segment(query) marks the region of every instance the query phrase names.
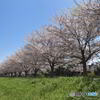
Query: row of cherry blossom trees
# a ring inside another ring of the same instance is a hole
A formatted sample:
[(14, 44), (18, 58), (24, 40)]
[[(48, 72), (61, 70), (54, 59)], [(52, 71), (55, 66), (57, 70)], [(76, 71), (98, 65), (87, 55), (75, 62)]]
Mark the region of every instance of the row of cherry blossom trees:
[(100, 11), (100, 1), (98, 0), (89, 0), (80, 4), (76, 3), (77, 7), (73, 8), (70, 13), (66, 12), (55, 17), (54, 19), (55, 23), (44, 27), (40, 30), (33, 32), (32, 33), (32, 34), (27, 37), (27, 42), (25, 46), (18, 51), (13, 55), (7, 58), (0, 66), (0, 73), (1, 75), (10, 76), (22, 76), (22, 72), (26, 77), (30, 72), (30, 75), (34, 75), (35, 76), (39, 73), (43, 74), (49, 71), (53, 77), (56, 68), (63, 67), (70, 65), (74, 65), (76, 67), (80, 66), (82, 68), (83, 74), (83, 75), (87, 75), (87, 66), (92, 59), (100, 59)]

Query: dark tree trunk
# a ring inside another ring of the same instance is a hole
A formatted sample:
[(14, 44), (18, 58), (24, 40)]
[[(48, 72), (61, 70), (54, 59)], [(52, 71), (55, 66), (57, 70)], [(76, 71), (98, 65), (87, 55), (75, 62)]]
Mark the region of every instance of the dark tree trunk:
[(35, 68), (34, 73), (34, 77), (38, 76), (37, 75), (37, 71), (38, 73), (39, 69)]
[(11, 77), (13, 77), (13, 73), (11, 71)]
[(25, 76), (28, 76), (28, 71), (25, 71)]
[(21, 77), (21, 72), (18, 72), (18, 77)]
[(53, 63), (51, 67), (50, 65), (51, 69), (51, 75), (53, 78), (54, 74), (54, 67)]
[(86, 76), (87, 76), (87, 68), (86, 59), (84, 54), (84, 50), (81, 50), (82, 58), (83, 70), (83, 75)]
[(85, 61), (83, 64), (83, 75), (86, 76), (87, 76), (87, 66)]
[(4, 76), (7, 76), (7, 73), (4, 73)]

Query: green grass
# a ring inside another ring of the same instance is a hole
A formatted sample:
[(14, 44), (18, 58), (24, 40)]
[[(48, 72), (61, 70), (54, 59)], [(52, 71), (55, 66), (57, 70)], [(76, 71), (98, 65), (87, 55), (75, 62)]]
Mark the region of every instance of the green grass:
[(98, 81), (99, 78), (96, 78), (96, 80), (93, 80), (93, 78), (76, 77), (75, 77), (60, 77), (56, 78), (0, 78), (0, 100), (100, 100), (100, 98), (99, 96), (95, 97), (85, 97), (87, 96), (81, 97), (70, 97), (69, 94), (75, 92), (91, 92), (93, 91), (100, 92), (100, 80)]

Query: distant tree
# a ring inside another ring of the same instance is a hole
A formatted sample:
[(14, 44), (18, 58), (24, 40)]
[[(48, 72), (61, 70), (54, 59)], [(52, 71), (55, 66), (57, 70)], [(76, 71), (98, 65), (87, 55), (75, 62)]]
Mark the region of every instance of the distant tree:
[(1, 67), (4, 75), (9, 76), (16, 76), (17, 69), (16, 68), (16, 63), (17, 65), (15, 58), (14, 60), (14, 56), (9, 56), (11, 57), (7, 57), (9, 58), (3, 62)]
[(43, 64), (45, 65), (42, 65), (46, 68), (47, 66), (47, 69), (49, 65), (51, 72), (52, 77), (54, 73), (54, 68), (61, 65), (61, 63), (62, 65), (64, 61), (63, 57), (64, 59), (64, 55), (61, 49), (60, 47), (59, 49), (60, 44), (59, 46), (59, 41), (53, 34), (49, 33), (48, 32), (45, 27), (44, 30), (39, 33), (38, 31), (38, 35), (39, 34), (38, 38), (34, 41), (33, 40), (34, 36), (30, 36), (32, 37), (30, 40), (30, 42), (34, 44), (35, 43), (37, 43), (37, 47), (39, 46), (41, 48), (37, 48), (40, 49), (39, 53), (40, 51), (41, 55), (42, 58), (41, 59)]
[(26, 76), (27, 76), (29, 71), (30, 71), (31, 67), (29, 64), (28, 59), (27, 60), (28, 56), (27, 58), (24, 53), (24, 49), (19, 50), (21, 51), (16, 52), (16, 56), (18, 59), (17, 63), (20, 65), (17, 67), (20, 67), (23, 73), (24, 71), (25, 75)]
[(24, 53), (23, 57), (26, 61), (27, 59), (27, 65), (29, 65), (31, 70), (32, 70), (32, 71), (34, 75), (35, 76), (36, 76), (38, 72), (41, 68), (41, 55), (39, 49), (34, 46), (35, 45), (27, 44), (24, 48), (23, 53)]

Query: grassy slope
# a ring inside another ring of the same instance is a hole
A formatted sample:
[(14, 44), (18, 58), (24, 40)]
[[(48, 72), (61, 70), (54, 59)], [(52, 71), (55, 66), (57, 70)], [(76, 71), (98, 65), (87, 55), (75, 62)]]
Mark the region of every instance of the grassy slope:
[(100, 97), (69, 97), (68, 94), (72, 92), (84, 92), (95, 91), (100, 92), (100, 81), (93, 81), (92, 78), (75, 77), (60, 77), (58, 78), (0, 78), (0, 100), (100, 100)]

